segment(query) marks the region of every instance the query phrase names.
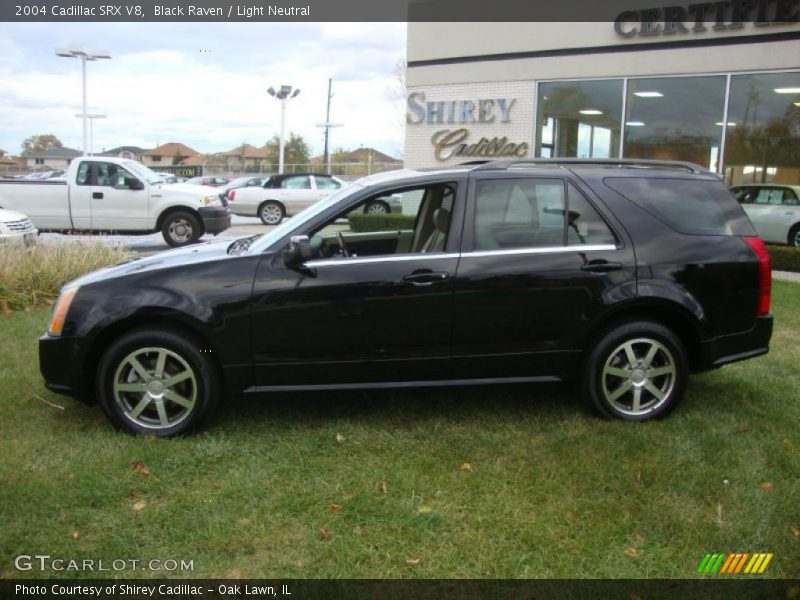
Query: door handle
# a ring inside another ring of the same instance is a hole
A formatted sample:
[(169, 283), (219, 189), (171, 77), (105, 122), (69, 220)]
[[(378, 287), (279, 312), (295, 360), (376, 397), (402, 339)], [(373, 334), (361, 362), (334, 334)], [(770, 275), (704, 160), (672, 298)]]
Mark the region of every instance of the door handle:
[(621, 270), (623, 266), (622, 263), (617, 262), (597, 261), (593, 261), (581, 266), (581, 270), (596, 273), (606, 273), (614, 271)]
[(93, 192), (92, 197), (94, 199), (102, 199), (104, 198), (104, 194), (101, 192)]
[(445, 272), (438, 272), (425, 271), (421, 272), (416, 272), (403, 276), (403, 280), (418, 286), (427, 286), (437, 282), (443, 281), (449, 278), (449, 273)]

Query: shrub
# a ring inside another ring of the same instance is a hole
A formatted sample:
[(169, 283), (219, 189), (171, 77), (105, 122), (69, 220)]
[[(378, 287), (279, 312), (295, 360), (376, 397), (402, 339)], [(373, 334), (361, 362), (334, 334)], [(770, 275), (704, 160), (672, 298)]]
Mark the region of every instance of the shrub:
[(37, 245), (32, 247), (16, 246), (8, 246), (0, 247), (0, 313), (23, 309), (28, 307), (45, 306), (54, 301), (63, 285), (67, 282), (91, 271), (126, 260), (133, 255), (125, 248), (106, 245), (96, 241), (91, 243), (79, 242), (49, 245)]
[(349, 215), (350, 230), (353, 232), (366, 232), (407, 230), (414, 228), (415, 215), (393, 214), (373, 214), (353, 213)]
[(772, 269), (782, 271), (800, 272), (800, 248), (796, 248), (791, 246), (780, 246), (770, 245), (767, 246), (770, 257)]

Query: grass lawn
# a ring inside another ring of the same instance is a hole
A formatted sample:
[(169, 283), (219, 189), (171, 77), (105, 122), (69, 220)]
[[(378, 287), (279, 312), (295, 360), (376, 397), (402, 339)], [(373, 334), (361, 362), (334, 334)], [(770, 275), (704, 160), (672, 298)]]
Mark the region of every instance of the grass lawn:
[[(691, 577), (706, 552), (773, 552), (766, 577), (800, 577), (800, 348), (800, 284), (774, 282), (773, 308), (777, 326), (770, 355), (694, 377), (682, 406), (665, 421), (638, 425), (603, 421), (589, 414), (560, 385), (279, 396), (231, 401), (209, 431), (183, 439), (138, 438), (112, 431), (100, 410), (45, 391), (37, 369), (37, 337), (47, 324), (47, 310), (0, 315), (0, 578), (41, 575), (14, 570), (13, 556), (38, 553), (68, 559), (192, 559), (195, 570), (168, 574), (181, 577), (314, 578), (336, 577), (515, 578), (570, 577), (628, 578)], [(116, 575), (150, 578), (151, 571), (125, 571)], [(62, 577), (92, 576), (68, 571)]]

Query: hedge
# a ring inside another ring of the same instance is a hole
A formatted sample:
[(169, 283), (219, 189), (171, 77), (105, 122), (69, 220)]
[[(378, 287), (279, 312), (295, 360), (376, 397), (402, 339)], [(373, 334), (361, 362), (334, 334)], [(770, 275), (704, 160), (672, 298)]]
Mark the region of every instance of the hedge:
[(772, 270), (783, 271), (800, 272), (800, 248), (796, 248), (791, 246), (783, 246), (769, 245), (767, 246), (770, 257)]
[(414, 215), (394, 214), (374, 214), (354, 213), (349, 215), (350, 231), (355, 232), (396, 231), (413, 229), (416, 217)]

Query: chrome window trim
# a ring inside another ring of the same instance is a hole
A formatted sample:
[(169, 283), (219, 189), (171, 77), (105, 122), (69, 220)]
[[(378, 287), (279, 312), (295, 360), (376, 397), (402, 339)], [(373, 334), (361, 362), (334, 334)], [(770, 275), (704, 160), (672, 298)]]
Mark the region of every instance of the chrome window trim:
[(409, 254), (363, 258), (347, 258), (308, 261), (305, 266), (311, 268), (317, 268), (327, 266), (343, 266), (357, 264), (367, 264), (387, 262), (401, 262), (413, 260), (426, 260), (483, 257), (536, 254), (556, 254), (574, 252), (612, 251), (617, 250), (618, 246), (611, 244), (598, 245), (592, 245), (556, 246), (532, 248), (520, 248), (504, 250), (473, 251), (461, 253), (451, 253)]

